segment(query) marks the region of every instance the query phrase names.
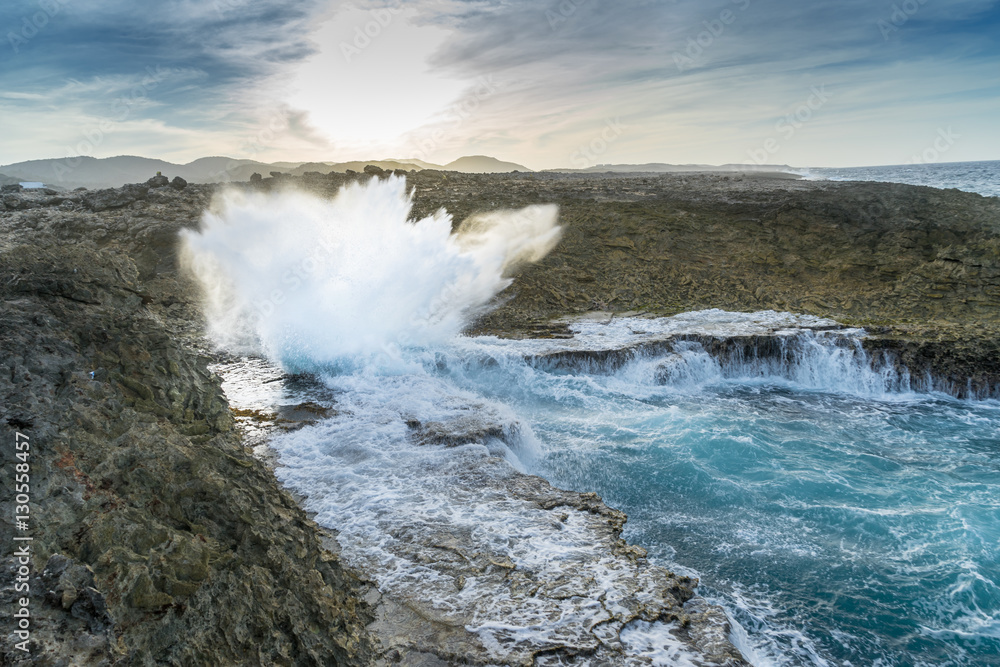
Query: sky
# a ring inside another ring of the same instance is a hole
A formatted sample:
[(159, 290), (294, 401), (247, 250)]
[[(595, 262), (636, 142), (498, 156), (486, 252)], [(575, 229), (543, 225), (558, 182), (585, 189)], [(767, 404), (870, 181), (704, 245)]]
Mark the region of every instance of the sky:
[(57, 157), (139, 155), (183, 163), (209, 155), (274, 162), (415, 158), (442, 164), (464, 155), (485, 154), (537, 169), (629, 163), (716, 164), (730, 163), (847, 166), (1000, 159), (1000, 0), (414, 0), (410, 1), (252, 0), (3, 0), (0, 9), (0, 164)]

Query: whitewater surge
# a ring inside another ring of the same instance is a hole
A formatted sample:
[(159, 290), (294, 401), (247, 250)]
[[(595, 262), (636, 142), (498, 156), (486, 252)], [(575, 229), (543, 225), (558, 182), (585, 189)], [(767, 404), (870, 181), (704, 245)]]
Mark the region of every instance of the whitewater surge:
[[(280, 481), (301, 496), (319, 524), (335, 531), (342, 561), (370, 577), (397, 606), (379, 617), (384, 640), (399, 650), (440, 651), (479, 664), (714, 665), (733, 658), (733, 643), (756, 665), (987, 664), (999, 654), (1000, 556), (997, 552), (1000, 406), (924, 391), (894, 359), (865, 352), (863, 331), (811, 316), (772, 312), (742, 313), (708, 310), (664, 318), (579, 319), (567, 322), (571, 339), (517, 340), (460, 336), (463, 325), (507, 285), (510, 266), (542, 257), (559, 238), (553, 206), (480, 216), (454, 232), (445, 212), (410, 223), (410, 198), (401, 179), (348, 186), (331, 202), (298, 194), (228, 195), (186, 241), (188, 264), (205, 287), (213, 336), (228, 350), (266, 356), (218, 367), (233, 406), (275, 412), (307, 404), (314, 418), (270, 439)], [(592, 495), (561, 490), (595, 491), (630, 517), (625, 537), (649, 550), (651, 558), (618, 539), (624, 517)], [(702, 579), (699, 592), (729, 615), (690, 595), (692, 582), (662, 568)]]
[(201, 231), (183, 235), (184, 264), (203, 287), (211, 336), (225, 349), (259, 353), (286, 368), (306, 370), (328, 365), (368, 363), (392, 364), (402, 361), (401, 349), (441, 345), (456, 336), (471, 318), (484, 311), (493, 297), (511, 283), (510, 271), (521, 263), (539, 261), (561, 238), (556, 205), (535, 205), (516, 211), (496, 211), (469, 218), (452, 234), (452, 217), (443, 209), (419, 221), (411, 221), (412, 193), (407, 193), (405, 179), (393, 176), (345, 185), (331, 201), (293, 190), (270, 193), (247, 192), (235, 189), (224, 191), (204, 218)]
[[(458, 337), (434, 350), (410, 350), (411, 372), (388, 374), (371, 369), (319, 374), (336, 415), (271, 441), (279, 457), (278, 477), (301, 495), (319, 522), (337, 530), (343, 561), (378, 580), (380, 589), (446, 624), (459, 625), (480, 638), (483, 659), (515, 664), (555, 649), (623, 651), (601, 658), (633, 664), (698, 664), (699, 651), (680, 627), (609, 603), (662, 596), (647, 570), (620, 562), (603, 518), (522, 472), (541, 474), (564, 488), (597, 491), (630, 514), (628, 535), (676, 571), (703, 578), (702, 591), (738, 621), (729, 637), (756, 665), (868, 664), (857, 656), (868, 652), (891, 665), (934, 650), (957, 665), (975, 664), (976, 649), (961, 646), (995, 632), (998, 591), (989, 584), (997, 561), (976, 547), (996, 538), (990, 522), (998, 463), (984, 449), (1000, 422), (995, 406), (910, 391), (893, 365), (869, 358), (860, 343), (865, 333), (814, 317), (771, 312), (737, 313), (709, 310), (667, 318), (572, 322), (570, 339), (528, 340)], [(813, 599), (826, 599), (834, 591), (844, 591), (850, 608), (814, 609)], [(869, 603), (895, 610), (873, 630), (866, 616)], [(894, 635), (917, 637), (901, 650)], [(886, 489), (891, 479), (905, 488)]]

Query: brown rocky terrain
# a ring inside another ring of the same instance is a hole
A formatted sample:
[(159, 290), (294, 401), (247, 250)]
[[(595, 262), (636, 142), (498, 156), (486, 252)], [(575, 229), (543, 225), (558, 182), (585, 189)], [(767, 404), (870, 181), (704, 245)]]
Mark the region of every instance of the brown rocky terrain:
[[(477, 211), (558, 202), (565, 235), (557, 248), (539, 263), (524, 267), (513, 286), (498, 298), (499, 307), (476, 323), (475, 331), (505, 335), (545, 335), (554, 317), (591, 311), (625, 312), (638, 311), (666, 315), (707, 308), (752, 311), (771, 309), (824, 316), (869, 330), (866, 346), (872, 352), (892, 351), (910, 369), (919, 388), (927, 373), (957, 396), (1000, 394), (1000, 199), (965, 192), (886, 183), (804, 181), (787, 174), (527, 174), (477, 175), (426, 170), (408, 175), (416, 191), (415, 214), (420, 217), (444, 206), (457, 222)], [(300, 183), (314, 191), (332, 194), (349, 177), (308, 175)], [(260, 186), (280, 188), (281, 182), (267, 179)]]
[(359, 596), (366, 588), (323, 547), (314, 524), (242, 444), (219, 384), (196, 347), (200, 316), (191, 290), (174, 271), (177, 230), (196, 224), (212, 193), (208, 188), (153, 190), (135, 186), (125, 191), (87, 194), (59, 202), (43, 201), (51, 195), (25, 196), (0, 221), (0, 434), (4, 471), (14, 470), (16, 432), (30, 437), (30, 515), (27, 532), (13, 525), (14, 477), (6, 473), (0, 481), (4, 511), (0, 534), (5, 549), (0, 585), (3, 618), (9, 622), (15, 609), (13, 535), (31, 535), (31, 655), (15, 650), (11, 627), (5, 627), (1, 664), (70, 665), (367, 664), (372, 654), (363, 628), (372, 614)]
[(502, 181), (481, 176), (438, 174), (422, 172), (416, 186), (421, 213), (443, 205), (459, 220), (479, 206), (514, 207), (543, 202), (559, 202), (565, 233), (558, 247), (541, 262), (524, 268), (498, 308), (478, 323), (478, 331), (523, 335), (544, 330), (552, 316), (589, 311), (642, 311), (666, 315), (707, 308), (747, 311), (770, 309), (813, 314), (868, 328), (867, 346), (871, 351), (894, 350), (917, 377), (927, 371), (958, 393), (997, 393), (1000, 382), (1000, 200), (963, 192), (893, 184), (800, 181), (786, 175), (658, 175), (627, 177), (564, 177), (545, 180), (538, 175), (505, 175)]
[[(217, 377), (211, 373), (196, 292), (176, 267), (177, 231), (197, 226), (214, 190), (211, 186), (132, 186), (115, 190), (62, 193), (7, 188), (0, 196), (0, 447), (5, 471), (13, 470), (15, 433), (30, 437), (31, 515), (27, 533), (13, 525), (14, 479), (5, 472), (0, 541), (11, 546), (13, 535), (32, 535), (32, 657), (27, 660), (5, 636), (3, 664), (367, 664), (394, 659), (409, 664), (443, 664), (433, 655), (435, 627), (418, 648), (401, 640), (388, 651), (370, 633), (396, 611), (324, 546), (324, 535), (243, 442)], [(803, 182), (785, 176), (684, 174), (619, 176), (538, 174), (474, 175), (427, 171), (409, 174), (419, 215), (445, 206), (459, 221), (473, 212), (539, 203), (560, 203), (565, 238), (543, 262), (524, 268), (476, 330), (509, 335), (548, 335), (561, 329), (552, 318), (591, 311), (667, 313), (714, 307), (736, 310), (778, 309), (816, 314), (869, 328), (868, 349), (892, 351), (899, 363), (946, 381), (956, 393), (995, 391), (1000, 381), (1000, 200), (966, 193), (891, 184)], [(353, 174), (260, 179), (256, 188), (298, 187), (330, 195)], [(5, 546), (0, 595), (5, 620), (15, 607), (16, 563)], [(397, 624), (387, 634), (407, 635)]]

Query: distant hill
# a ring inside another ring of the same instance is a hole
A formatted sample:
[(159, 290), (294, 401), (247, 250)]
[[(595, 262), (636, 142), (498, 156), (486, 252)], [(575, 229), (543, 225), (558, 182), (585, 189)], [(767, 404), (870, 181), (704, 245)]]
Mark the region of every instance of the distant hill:
[(552, 172), (579, 173), (637, 173), (704, 172), (773, 172), (790, 171), (794, 168), (787, 165), (726, 164), (722, 165), (688, 164), (678, 165), (662, 163), (648, 163), (644, 164), (604, 164), (582, 169), (559, 168), (544, 170)]
[(533, 171), (521, 165), (514, 163), (501, 161), (493, 157), (481, 156), (468, 156), (460, 158), (443, 166), (442, 169), (448, 171), (455, 171), (469, 173), (506, 173), (514, 171), (527, 172)]
[(20, 180), (36, 181), (68, 188), (83, 187), (93, 188), (118, 187), (124, 184), (144, 181), (160, 172), (169, 177), (179, 176), (191, 182), (219, 182), (239, 180), (247, 180), (254, 171), (268, 172), (270, 165), (250, 160), (234, 160), (223, 157), (212, 157), (202, 158), (185, 165), (180, 165), (161, 160), (135, 156), (118, 156), (109, 158), (84, 157), (27, 161), (2, 167), (3, 172)]
[(21, 182), (23, 179), (7, 176), (3, 174), (0, 174), (0, 186), (14, 184)]
[(138, 172), (155, 175), (156, 171), (175, 166), (165, 161), (131, 156), (121, 156), (103, 160), (90, 157), (81, 157), (70, 159), (35, 160), (3, 166), (3, 172), (22, 181), (35, 181), (67, 187), (105, 187), (110, 184), (118, 185), (135, 181), (134, 174)]
[(443, 165), (436, 164), (413, 158), (408, 158), (404, 159), (387, 159), (382, 162), (399, 162), (411, 164), (423, 169), (442, 170), (446, 170)]
[(216, 156), (201, 158), (186, 164), (176, 164), (161, 160), (134, 156), (118, 156), (109, 158), (84, 157), (25, 161), (0, 167), (12, 182), (35, 181), (66, 188), (86, 187), (91, 188), (118, 187), (126, 183), (142, 182), (160, 172), (169, 177), (179, 176), (192, 183), (208, 183), (248, 181), (254, 172), (267, 176), (273, 171), (298, 175), (308, 172), (322, 173), (354, 171), (360, 172), (369, 164), (388, 170), (412, 170), (435, 169), (482, 173), (508, 172), (513, 170), (531, 171), (522, 166), (483, 156), (461, 158), (445, 166), (437, 165), (413, 159), (357, 161), (345, 162), (287, 162), (265, 163), (257, 161)]
[[(406, 171), (415, 170), (419, 171), (425, 168), (415, 163), (417, 161), (395, 160), (371, 160), (367, 161), (355, 161), (339, 163), (313, 163), (305, 164), (294, 170), (291, 173), (298, 175), (307, 171), (319, 171), (323, 173), (327, 173), (334, 172), (343, 173), (349, 170), (360, 172), (368, 165), (374, 165), (386, 170), (391, 170), (400, 169)], [(328, 165), (322, 169), (318, 168), (322, 164)]]

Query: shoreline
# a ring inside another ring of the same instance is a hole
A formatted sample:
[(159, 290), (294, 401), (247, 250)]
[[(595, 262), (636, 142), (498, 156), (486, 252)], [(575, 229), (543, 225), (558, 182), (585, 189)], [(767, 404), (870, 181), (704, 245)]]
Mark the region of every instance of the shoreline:
[[(381, 611), (373, 587), (344, 569), (308, 516), (233, 432), (233, 416), (199, 340), (202, 319), (191, 286), (176, 270), (176, 232), (196, 226), (216, 187), (190, 186), (187, 191), (135, 187), (0, 212), (4, 370), (0, 377), (4, 406), (0, 429), (6, 437), (19, 427), (45, 446), (35, 458), (37, 524), (33, 590), (55, 592), (34, 597), (36, 657), (83, 655), (89, 664), (120, 660), (143, 665), (155, 655), (175, 664), (212, 664), (214, 660), (369, 664), (379, 658), (365, 626), (406, 610)], [(996, 243), (1000, 204), (972, 195), (881, 184), (802, 185), (800, 180), (681, 175), (661, 178), (534, 179), (431, 174), (413, 175), (418, 212), (445, 205), (458, 221), (476, 207), (512, 207), (552, 198), (562, 203), (570, 234), (564, 247), (518, 275), (510, 298), (477, 324), (475, 331), (512, 335), (559, 332), (551, 318), (609, 307), (619, 312), (656, 306), (660, 313), (682, 312), (691, 303), (720, 307), (771, 303), (850, 322), (879, 322), (871, 350), (895, 349), (903, 363), (932, 370), (963, 392), (963, 374), (982, 384), (1000, 385), (996, 356), (1000, 315), (997, 260), (987, 256)], [(851, 306), (822, 292), (794, 297), (793, 278), (819, 290), (809, 257), (769, 259), (754, 237), (742, 244), (764, 263), (720, 263), (740, 237), (729, 237), (718, 219), (763, 221), (807, 239), (860, 224), (861, 242), (879, 221), (864, 217), (866, 197), (897, 216), (885, 221), (888, 249), (865, 245), (880, 263), (864, 270), (882, 282), (858, 283), (845, 263), (832, 287), (856, 289)], [(967, 213), (949, 213), (953, 225), (966, 225), (969, 243), (956, 246), (954, 233), (916, 220), (928, 236), (897, 244), (916, 205), (946, 211), (951, 201)], [(679, 258), (687, 264), (664, 271), (662, 264), (698, 233), (713, 247)], [(644, 243), (646, 231), (663, 227), (689, 235), (660, 249)], [(297, 179), (300, 186), (329, 194), (347, 177)], [(744, 283), (754, 266), (761, 267), (761, 295)], [(13, 603), (9, 566), (1, 585), (5, 610)], [(5, 517), (1, 537), (9, 538), (14, 529)], [(241, 630), (231, 637), (223, 632), (226, 622)], [(672, 182), (684, 191), (659, 192)], [(907, 250), (905, 263), (890, 251)], [(335, 629), (317, 637), (316, 626)], [(841, 206), (829, 202), (847, 191)], [(642, 286), (666, 283), (664, 291)]]
[[(461, 598), (474, 595), (466, 589), (473, 585), (484, 591), (474, 597), (496, 599), (509, 595), (519, 600), (495, 620), (474, 605), (463, 604), (449, 585), (379, 585), (380, 594), (368, 596), (378, 620), (368, 628), (386, 655), (395, 654), (408, 665), (432, 655), (448, 664), (546, 665), (543, 656), (579, 656), (572, 664), (632, 664), (627, 653), (622, 652), (620, 634), (640, 621), (669, 629), (678, 650), (711, 665), (748, 665), (729, 641), (731, 626), (724, 612), (696, 594), (697, 582), (647, 561), (644, 549), (627, 543), (621, 536), (627, 515), (606, 505), (596, 493), (559, 489), (541, 477), (514, 469), (496, 450), (481, 454), (463, 448), (494, 437), (515, 448), (503, 422), (481, 406), (471, 405), (452, 421), (410, 425), (410, 435), (419, 447), (442, 447), (458, 459), (462, 474), (447, 483), (462, 485), (456, 497), (476, 497), (476, 503), (524, 517), (526, 525), (511, 528), (518, 536), (564, 544), (560, 551), (549, 554), (547, 566), (515, 564), (525, 558), (474, 536), (444, 519), (426, 535), (403, 521), (396, 526), (405, 536), (406, 548), (391, 569), (431, 568), (435, 577), (457, 582)], [(301, 422), (287, 419), (292, 403), (302, 397), (297, 390), (276, 391), (274, 374), (281, 371), (261, 359), (243, 358), (218, 366), (235, 411), (250, 415), (244, 423), (263, 443), (254, 453), (278, 473), (279, 454), (270, 444), (273, 437), (322, 424), (324, 417), (306, 416)], [(509, 621), (529, 606), (537, 616), (546, 608), (565, 625), (567, 617), (580, 619), (555, 634), (560, 638), (522, 638), (514, 647), (481, 628)], [(358, 544), (337, 545), (339, 528), (325, 524), (305, 495), (292, 491), (322, 531), (327, 531), (342, 559), (345, 548), (358, 553)], [(386, 564), (366, 564), (354, 554), (353, 562), (364, 578), (381, 581)], [(412, 470), (413, 484), (419, 488), (422, 471)], [(337, 410), (337, 398), (332, 395), (327, 410)], [(574, 590), (572, 605), (564, 597), (566, 590)], [(261, 407), (268, 399), (280, 401), (276, 406)], [(465, 511), (458, 499), (449, 504)], [(611, 610), (594, 614), (588, 607)], [(268, 376), (266, 388), (259, 378), (261, 374)], [(522, 508), (516, 513), (508, 507), (515, 504)], [(585, 550), (571, 544), (588, 544)], [(390, 530), (386, 539), (397, 539)]]

